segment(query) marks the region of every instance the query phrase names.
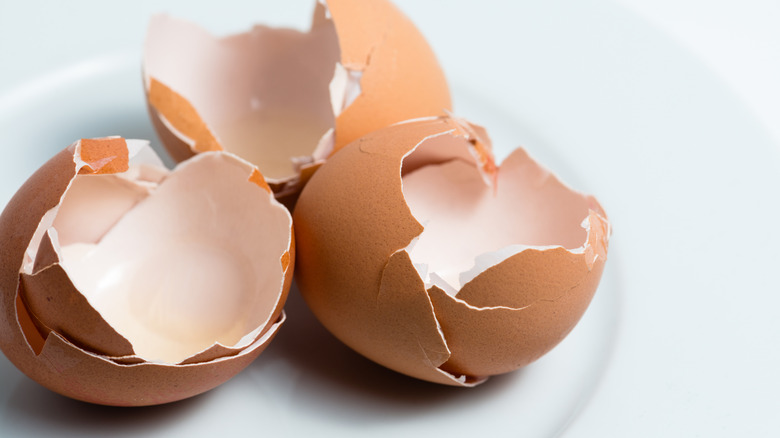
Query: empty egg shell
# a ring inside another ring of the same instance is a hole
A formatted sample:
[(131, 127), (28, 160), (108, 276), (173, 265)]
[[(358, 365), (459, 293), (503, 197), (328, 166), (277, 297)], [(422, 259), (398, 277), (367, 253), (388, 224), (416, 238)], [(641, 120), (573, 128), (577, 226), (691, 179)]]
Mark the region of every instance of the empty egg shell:
[(110, 138), (79, 140), (45, 163), (19, 190), (0, 215), (0, 267), (0, 346), (7, 357), (23, 372), (46, 387), (67, 396), (89, 402), (119, 406), (159, 404), (186, 398), (213, 388), (238, 373), (263, 351), (286, 318), (282, 310), (292, 279), (294, 250), (291, 215), (274, 197), (254, 165), (223, 151), (199, 155), (169, 172), (145, 141)]
[(143, 65), (144, 83), (152, 120), (169, 153), (177, 162), (202, 151), (225, 150), (234, 153), (257, 165), (278, 197), (292, 203), (307, 179), (330, 154), (364, 134), (394, 123), (417, 117), (440, 115), (451, 108), (450, 96), (444, 75), (430, 47), (411, 21), (388, 0), (362, 1), (329, 0), (317, 3), (310, 32), (256, 26), (245, 33), (218, 39), (192, 23), (160, 15), (151, 20), (145, 44)]
[(452, 118), (429, 118), (397, 124), (370, 134), (342, 149), (320, 168), (301, 193), (294, 215), (298, 259), (295, 274), (301, 293), (316, 316), (334, 335), (356, 351), (386, 367), (417, 378), (449, 385), (473, 386), (489, 376), (512, 371), (534, 361), (559, 343), (573, 328), (586, 309), (598, 285), (606, 258), (610, 227), (603, 210), (594, 198), (572, 191), (518, 148), (499, 167), (494, 164), (489, 140), (483, 128)]

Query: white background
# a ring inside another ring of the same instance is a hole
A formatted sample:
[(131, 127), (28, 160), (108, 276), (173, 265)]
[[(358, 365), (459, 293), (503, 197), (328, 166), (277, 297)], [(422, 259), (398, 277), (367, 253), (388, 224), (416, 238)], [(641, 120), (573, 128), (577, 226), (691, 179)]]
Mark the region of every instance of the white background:
[(616, 0), (620, 4), (632, 9), (659, 29), (671, 36), (714, 71), (719, 77), (723, 79), (766, 126), (776, 138), (780, 139), (780, 26), (780, 2), (772, 0), (716, 0), (712, 1), (698, 0)]

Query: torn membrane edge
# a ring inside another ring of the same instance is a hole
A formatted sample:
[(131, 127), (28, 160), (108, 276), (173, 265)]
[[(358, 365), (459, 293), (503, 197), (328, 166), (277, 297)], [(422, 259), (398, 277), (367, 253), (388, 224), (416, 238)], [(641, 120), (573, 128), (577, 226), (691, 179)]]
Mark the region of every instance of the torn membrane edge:
[[(469, 269), (460, 273), (458, 285), (452, 285), (435, 272), (429, 270), (428, 264), (423, 262), (414, 262), (415, 269), (417, 270), (427, 289), (433, 286), (437, 286), (453, 297), (457, 297), (458, 292), (468, 283), (486, 270), (501, 263), (509, 258), (522, 252), (530, 250), (541, 251), (547, 251), (557, 249), (563, 249), (572, 254), (583, 254), (588, 268), (591, 270), (597, 258), (606, 259), (606, 250), (611, 232), (611, 225), (601, 214), (593, 210), (589, 210), (588, 216), (581, 222), (581, 227), (586, 230), (586, 238), (582, 245), (572, 250), (561, 245), (539, 245), (511, 244), (497, 250), (482, 253), (475, 256), (473, 266)], [(418, 235), (402, 250), (410, 253), (420, 236)], [(596, 235), (592, 230), (594, 225), (601, 228)], [(593, 237), (599, 237), (599, 242), (591, 242)]]
[[(454, 297), (459, 290), (481, 273), (518, 253), (528, 250), (536, 250), (541, 251), (562, 248), (573, 254), (585, 254), (588, 268), (591, 269), (597, 257), (606, 258), (608, 242), (612, 232), (611, 225), (597, 201), (591, 196), (576, 190), (554, 176), (551, 171), (528, 155), (529, 160), (548, 175), (552, 176), (567, 190), (587, 200), (591, 206), (587, 214), (583, 219), (580, 226), (587, 231), (583, 244), (576, 248), (566, 248), (561, 245), (540, 245), (510, 244), (496, 250), (475, 255), (473, 267), (459, 274), (459, 285), (452, 285), (434, 272), (429, 272), (428, 263), (414, 262), (415, 267), (428, 288), (435, 285)], [(452, 129), (424, 137), (402, 157), (401, 166), (403, 168), (405, 160), (414, 154), (422, 144), (433, 138), (448, 135), (465, 139), (468, 143), (468, 150), (486, 185), (497, 190), (497, 181), (500, 167), (496, 164), (492, 149), (492, 142), (485, 128), (461, 118), (448, 116)], [(422, 229), (419, 235), (415, 236), (403, 250), (410, 254), (412, 249), (424, 231), (425, 225), (415, 218)], [(591, 234), (593, 225), (598, 225), (600, 229), (597, 235), (601, 237), (598, 242), (591, 242)], [(440, 119), (442, 117), (425, 117), (397, 123), (403, 124)], [(448, 159), (463, 159), (463, 156), (453, 153)]]

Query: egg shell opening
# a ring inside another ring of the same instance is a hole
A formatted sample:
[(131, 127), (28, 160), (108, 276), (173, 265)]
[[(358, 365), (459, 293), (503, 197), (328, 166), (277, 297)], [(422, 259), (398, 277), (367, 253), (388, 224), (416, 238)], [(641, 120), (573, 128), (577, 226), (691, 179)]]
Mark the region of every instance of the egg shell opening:
[[(144, 405), (164, 403), (189, 397), (217, 386), (245, 367), (266, 347), (284, 320), (282, 309), (292, 278), (294, 251), (291, 216), (273, 197), (264, 182), (258, 185), (255, 166), (226, 153), (206, 153), (168, 172), (145, 142), (112, 138), (78, 141), (45, 163), (18, 191), (0, 217), (0, 234), (7, 244), (0, 251), (3, 269), (0, 278), (0, 345), (8, 358), (25, 374), (56, 392), (89, 402), (113, 405)], [(218, 253), (249, 251), (247, 260), (254, 274), (237, 279), (228, 271), (199, 263), (195, 280), (181, 288), (175, 283), (189, 281), (180, 274), (193, 271), (188, 263), (175, 266), (194, 252), (175, 251), (149, 265), (146, 254), (159, 256), (160, 245), (177, 240), (197, 245), (208, 254), (209, 246), (231, 248)], [(160, 286), (153, 295), (130, 302), (136, 294)], [(234, 334), (224, 338), (225, 326), (209, 335), (222, 322), (240, 326), (226, 328)], [(158, 330), (140, 335), (132, 323)], [(186, 347), (169, 356), (176, 344), (176, 340)], [(140, 270), (127, 270), (132, 263), (140, 264)], [(239, 306), (223, 304), (238, 300)]]
[(430, 47), (411, 21), (388, 0), (365, 2), (330, 0), (316, 3), (311, 29), (306, 32), (257, 25), (245, 33), (218, 38), (192, 23), (161, 15), (151, 18), (144, 49), (143, 76), (149, 110), (154, 125), (171, 156), (178, 162), (202, 151), (228, 150), (258, 165), (273, 191), (291, 207), (309, 177), (327, 157), (351, 141), (373, 130), (407, 119), (442, 114), (452, 107), (445, 77)]
[[(500, 167), (494, 164), (485, 128), (450, 118), (430, 118), (401, 123), (372, 133), (347, 146), (320, 168), (302, 193), (294, 213), (299, 255), (296, 277), (304, 298), (323, 325), (354, 350), (389, 368), (417, 378), (451, 385), (472, 386), (490, 376), (523, 367), (554, 347), (572, 329), (588, 305), (597, 286), (605, 259), (610, 226), (596, 199), (570, 190), (518, 148)], [(472, 270), (464, 284), (446, 282), (454, 253), (457, 259), (454, 279)], [(419, 196), (407, 191), (427, 187), (430, 193)], [(419, 210), (419, 200), (431, 210)]]

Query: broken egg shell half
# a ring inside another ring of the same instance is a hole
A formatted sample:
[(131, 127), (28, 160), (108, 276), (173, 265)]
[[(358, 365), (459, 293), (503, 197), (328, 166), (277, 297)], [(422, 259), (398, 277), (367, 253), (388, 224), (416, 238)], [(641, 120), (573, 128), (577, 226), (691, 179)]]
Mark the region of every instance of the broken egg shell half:
[(55, 392), (87, 402), (123, 406), (160, 404), (194, 396), (227, 381), (254, 360), (274, 337), (285, 318), (282, 310), (292, 279), (294, 249), (291, 214), (275, 199), (254, 165), (223, 151), (202, 154), (168, 171), (145, 141), (109, 138), (79, 140), (49, 160), (19, 189), (0, 216), (0, 346), (8, 359), (29, 377)]
[(450, 95), (444, 74), (423, 35), (397, 7), (387, 0), (361, 1), (330, 0), (316, 3), (311, 29), (307, 32), (258, 25), (245, 33), (218, 38), (193, 23), (161, 15), (152, 18), (147, 32), (143, 62), (143, 80), (152, 121), (170, 155), (178, 162), (202, 151), (224, 150), (234, 153), (258, 166), (272, 189), (286, 204), (292, 205), (301, 188), (316, 169), (329, 155), (362, 135), (397, 122), (418, 117), (440, 115), (451, 109)]
[(599, 282), (606, 258), (610, 228), (604, 211), (594, 198), (571, 190), (519, 148), (510, 154), (500, 166), (494, 164), (490, 142), (484, 128), (451, 118), (429, 118), (397, 124), (362, 137), (325, 162), (303, 190), (294, 213), (297, 251), (296, 280), (304, 299), (321, 323), (345, 344), (375, 362), (402, 373), (428, 381), (457, 386), (474, 386), (489, 376), (512, 371), (534, 361), (558, 344), (573, 328), (587, 308)]

